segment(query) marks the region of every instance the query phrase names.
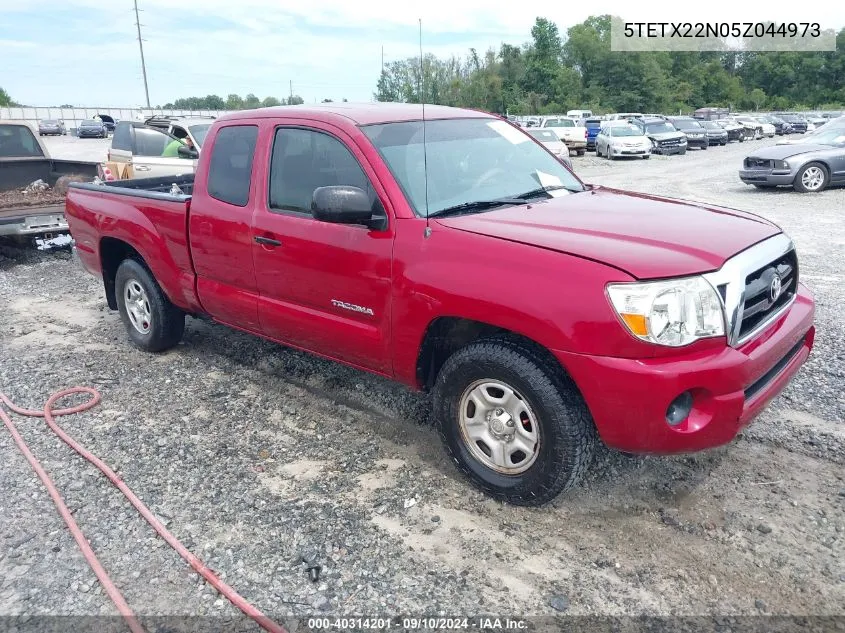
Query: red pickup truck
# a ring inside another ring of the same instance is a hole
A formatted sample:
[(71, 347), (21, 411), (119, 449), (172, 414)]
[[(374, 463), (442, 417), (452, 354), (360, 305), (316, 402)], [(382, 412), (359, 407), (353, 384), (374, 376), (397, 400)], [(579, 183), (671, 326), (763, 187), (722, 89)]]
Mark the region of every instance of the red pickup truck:
[(186, 315), (200, 316), (433, 392), (433, 416), (447, 449), (461, 471), (491, 496), (517, 504), (540, 505), (572, 486), (587, 469), (596, 442), (630, 453), (668, 454), (695, 451), (726, 444), (780, 392), (808, 357), (814, 341), (814, 300), (800, 280), (794, 243), (773, 223), (741, 211), (621, 191), (583, 183), (536, 140), (501, 118), (481, 112), (431, 106), (404, 104), (329, 104), (261, 109), (222, 116), (211, 126), (194, 176), (72, 185), (65, 210), (83, 267), (103, 279), (108, 307), (118, 310), (134, 345), (154, 353), (174, 347), (183, 335)]

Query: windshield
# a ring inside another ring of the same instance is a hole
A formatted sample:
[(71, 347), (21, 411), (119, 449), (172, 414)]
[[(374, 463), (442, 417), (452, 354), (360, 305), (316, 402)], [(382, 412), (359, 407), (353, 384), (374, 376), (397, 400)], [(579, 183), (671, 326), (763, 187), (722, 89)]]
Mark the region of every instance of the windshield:
[(200, 124), (198, 125), (194, 125), (189, 127), (190, 132), (195, 140), (198, 147), (201, 147), (203, 144), (211, 124)]
[(632, 125), (626, 126), (609, 126), (607, 129), (607, 135), (614, 137), (621, 137), (642, 136), (643, 134), (639, 127)]
[(845, 146), (845, 128), (838, 128), (825, 131), (822, 131), (805, 136), (800, 140), (804, 143), (811, 143), (835, 146), (836, 147), (841, 147)]
[(364, 132), (377, 149), (403, 190), (410, 205), (419, 216), (425, 217), (427, 197), (429, 216), (447, 208), (476, 201), (511, 197), (544, 187), (562, 186), (575, 191), (582, 191), (583, 187), (574, 175), (557, 159), (542, 147), (531, 141), (527, 134), (503, 121), (487, 118), (463, 118), (425, 121), (425, 153), (423, 145), (423, 125), (420, 121), (400, 122), (362, 126)]
[(80, 125), (83, 126), (99, 126), (103, 124), (99, 121), (91, 120), (83, 120)]
[(702, 129), (702, 126), (696, 121), (689, 119), (682, 119), (673, 121), (676, 127), (687, 129)]
[(57, 121), (53, 120), (43, 120), (41, 123), (44, 125), (57, 125), (58, 123)]
[(677, 131), (671, 124), (663, 122), (664, 123), (659, 123), (649, 124), (646, 126), (646, 130), (648, 133), (657, 134), (675, 132)]
[(549, 130), (539, 129), (535, 130), (529, 130), (527, 133), (541, 141), (548, 142), (554, 142), (561, 143), (559, 137), (553, 132)]
[(575, 122), (569, 119), (550, 119), (545, 122), (543, 127), (575, 127)]
[(719, 125), (717, 123), (710, 121), (703, 121), (705, 122), (701, 122), (701, 124), (704, 128), (711, 129), (721, 129)]

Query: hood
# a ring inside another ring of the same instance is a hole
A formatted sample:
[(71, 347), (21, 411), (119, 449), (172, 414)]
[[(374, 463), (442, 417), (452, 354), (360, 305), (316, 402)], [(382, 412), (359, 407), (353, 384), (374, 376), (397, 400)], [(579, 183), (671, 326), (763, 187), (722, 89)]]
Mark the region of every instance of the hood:
[(503, 208), (483, 213), (434, 220), (442, 225), (459, 230), (535, 246), (598, 261), (622, 270), (639, 279), (681, 276), (716, 270), (728, 258), (762, 240), (781, 232), (778, 227), (758, 216), (735, 210), (599, 187), (595, 187), (590, 191), (560, 196), (528, 205)]
[(783, 160), (796, 155), (820, 151), (829, 151), (834, 148), (828, 145), (807, 143), (803, 144), (777, 145), (760, 149), (748, 157), (767, 159)]
[(647, 136), (656, 140), (660, 140), (675, 139), (684, 136), (681, 132), (666, 132), (656, 133), (648, 132)]

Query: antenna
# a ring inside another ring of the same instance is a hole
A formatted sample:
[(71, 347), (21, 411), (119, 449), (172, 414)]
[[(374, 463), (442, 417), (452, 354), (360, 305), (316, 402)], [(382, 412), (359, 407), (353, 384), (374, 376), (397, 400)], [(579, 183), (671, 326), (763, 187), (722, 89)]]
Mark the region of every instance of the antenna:
[(425, 213), (426, 225), (424, 233), (425, 239), (431, 236), (431, 230), (429, 220), (428, 186), (427, 177), (427, 156), (426, 133), (425, 106), (425, 92), (424, 69), (424, 63), (422, 41), (422, 23), (420, 17), (419, 22), (419, 37), (420, 59), (420, 91), (422, 111), (423, 152), (424, 164), (424, 183)]

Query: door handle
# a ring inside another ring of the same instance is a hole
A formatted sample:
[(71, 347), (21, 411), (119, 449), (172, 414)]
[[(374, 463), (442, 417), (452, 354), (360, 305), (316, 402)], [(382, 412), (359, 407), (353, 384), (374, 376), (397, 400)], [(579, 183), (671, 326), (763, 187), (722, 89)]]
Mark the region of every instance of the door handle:
[(263, 245), (276, 246), (281, 246), (282, 242), (278, 240), (272, 238), (260, 236), (255, 236), (254, 239), (255, 242)]

